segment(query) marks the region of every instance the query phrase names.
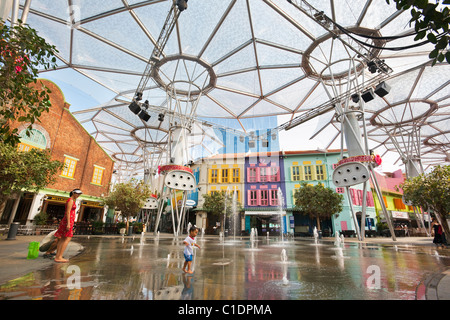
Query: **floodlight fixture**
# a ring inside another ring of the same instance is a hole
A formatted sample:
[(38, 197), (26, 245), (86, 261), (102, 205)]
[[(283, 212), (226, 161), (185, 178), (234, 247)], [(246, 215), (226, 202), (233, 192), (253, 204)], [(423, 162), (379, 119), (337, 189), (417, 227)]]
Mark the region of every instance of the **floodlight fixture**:
[(138, 103), (134, 101), (129, 105), (129, 109), (135, 114), (138, 114), (141, 110), (141, 109)]
[(161, 122), (165, 120), (164, 119), (165, 115), (162, 113), (161, 112), (158, 116), (158, 120)]
[(371, 73), (375, 73), (378, 69), (378, 68), (375, 62), (374, 61), (370, 61), (367, 65), (368, 68)]
[(138, 116), (140, 117), (138, 118), (140, 118), (146, 122), (152, 117), (144, 110), (141, 110), (141, 111)]
[(375, 93), (380, 97), (383, 97), (388, 94), (390, 90), (390, 86), (388, 85), (383, 81), (378, 84), (375, 89)]
[(146, 110), (142, 109), (138, 116), (143, 120), (146, 122), (152, 117), (147, 113), (146, 109), (147, 110), (149, 106), (149, 104), (148, 100), (146, 100), (143, 105), (145, 109)]
[(178, 8), (180, 12), (185, 11), (183, 10), (187, 9), (187, 1), (189, 0), (177, 0), (177, 4), (176, 2)]
[(269, 146), (269, 141), (266, 139), (262, 139), (262, 147), (264, 148), (268, 148)]
[(367, 102), (373, 100), (375, 97), (374, 92), (372, 88), (369, 88), (369, 89), (364, 92), (363, 92), (361, 96), (364, 101)]
[(360, 97), (358, 93), (354, 93), (356, 94), (351, 95), (351, 98), (354, 103), (358, 103), (360, 99)]
[(249, 148), (254, 148), (256, 144), (255, 141), (256, 140), (249, 140), (248, 143)]
[(136, 101), (138, 101), (142, 100), (143, 93), (141, 92), (137, 92), (135, 98)]

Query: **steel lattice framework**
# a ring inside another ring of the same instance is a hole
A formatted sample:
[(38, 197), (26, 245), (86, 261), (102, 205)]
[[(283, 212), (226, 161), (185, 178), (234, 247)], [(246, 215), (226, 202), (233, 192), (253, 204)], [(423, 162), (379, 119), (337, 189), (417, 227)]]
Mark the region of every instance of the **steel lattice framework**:
[[(173, 122), (188, 113), (193, 118), (191, 148), (200, 146), (213, 152), (221, 143), (215, 135), (212, 122), (201, 118), (233, 119), (241, 135), (256, 127), (248, 128), (242, 120), (279, 115), (290, 116), (290, 121), (272, 130), (283, 130), (302, 123), (312, 117), (319, 117), (319, 126), (311, 137), (327, 139), (326, 147), (337, 147), (341, 128), (333, 107), (336, 97), (343, 97), (375, 87), (383, 80), (391, 87), (389, 95), (376, 98), (365, 104), (368, 138), (372, 148), (382, 155), (390, 151), (398, 153), (401, 160), (411, 156), (419, 156), (424, 166), (449, 162), (450, 66), (446, 64), (430, 65), (428, 54), (434, 47), (430, 44), (414, 46), (414, 29), (409, 26), (410, 13), (397, 10), (383, 1), (362, 0), (296, 1), (274, 0), (190, 0), (188, 9), (179, 15), (163, 48), (152, 63), (152, 74), (143, 88), (143, 101), (149, 100), (150, 121), (143, 121), (128, 109), (162, 33), (172, 2), (165, 0), (58, 1), (48, 0), (20, 0), (18, 16), (59, 49), (57, 71), (70, 68), (114, 92), (116, 98), (97, 107), (73, 112), (76, 117), (117, 162), (117, 169), (129, 173), (150, 169), (166, 161), (170, 122), (157, 120), (160, 114), (168, 115)], [(348, 80), (365, 76), (364, 87), (346, 90)], [(327, 86), (336, 91), (331, 99), (326, 93)], [(349, 61), (359, 61), (349, 74)], [(194, 102), (191, 96), (200, 97)], [(294, 130), (303, 130), (301, 125)]]

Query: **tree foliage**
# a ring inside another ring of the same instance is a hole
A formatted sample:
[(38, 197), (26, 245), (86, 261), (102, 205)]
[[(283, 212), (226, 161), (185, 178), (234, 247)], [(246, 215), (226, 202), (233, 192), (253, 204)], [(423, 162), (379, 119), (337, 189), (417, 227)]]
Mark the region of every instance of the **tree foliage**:
[(414, 205), (422, 207), (425, 211), (432, 210), (437, 215), (439, 215), (448, 240), (450, 237), (450, 232), (446, 217), (450, 212), (450, 165), (445, 166), (437, 166), (428, 174), (422, 174), (416, 177), (407, 179), (404, 183), (399, 186), (403, 191), (404, 199), (411, 202)]
[(20, 152), (17, 148), (10, 145), (0, 143), (0, 206), (12, 193), (25, 190), (30, 191), (37, 191), (54, 182), (56, 178), (55, 174), (61, 170), (65, 166), (62, 162), (55, 160), (51, 160), (50, 150), (45, 150), (33, 149), (27, 152)]
[(300, 189), (296, 190), (294, 197), (294, 203), (297, 209), (302, 213), (308, 215), (311, 219), (316, 218), (317, 222), (317, 227), (320, 231), (320, 219), (329, 219), (333, 214), (337, 215), (342, 211), (343, 207), (342, 203), (344, 198), (343, 195), (336, 193), (333, 189), (324, 187), (321, 183), (313, 186), (303, 182)]
[[(223, 231), (225, 221), (224, 220), (225, 216), (230, 216), (233, 212), (233, 197), (224, 191), (219, 192), (213, 192), (210, 194), (204, 194), (203, 197), (204, 198), (203, 209), (208, 212), (211, 216), (219, 219), (222, 221), (221, 226), (221, 231)], [(240, 210), (240, 203), (236, 203), (237, 210)]]
[(144, 181), (140, 181), (133, 179), (127, 182), (115, 184), (113, 188), (110, 192), (108, 196), (104, 198), (104, 201), (107, 206), (121, 212), (122, 216), (126, 217), (128, 224), (129, 217), (133, 216), (139, 213), (140, 209), (144, 206), (145, 200), (151, 196), (151, 191), (149, 186), (144, 183)]
[(20, 141), (17, 129), (11, 127), (11, 122), (15, 120), (26, 123), (30, 123), (27, 129), (27, 135), (29, 135), (33, 123), (38, 120), (42, 112), (48, 112), (50, 105), (49, 89), (37, 80), (39, 69), (48, 69), (56, 67), (56, 59), (54, 54), (58, 52), (55, 47), (49, 44), (42, 38), (38, 36), (35, 30), (26, 25), (18, 24), (11, 28), (0, 20), (0, 138), (0, 142), (6, 143), (16, 146)]
[[(433, 65), (439, 62), (443, 62), (445, 60), (450, 64), (450, 37), (449, 33), (450, 19), (450, 12), (449, 7), (445, 7), (441, 10), (439, 10), (441, 0), (436, 0), (434, 4), (426, 0), (393, 0), (396, 4), (396, 8), (399, 10), (406, 10), (410, 9), (411, 15), (410, 25), (414, 23), (417, 34), (414, 40), (417, 41), (425, 38), (436, 46), (430, 53), (428, 58), (433, 59)], [(450, 5), (450, 0), (443, 0), (442, 5)], [(390, 5), (390, 0), (385, 1)]]

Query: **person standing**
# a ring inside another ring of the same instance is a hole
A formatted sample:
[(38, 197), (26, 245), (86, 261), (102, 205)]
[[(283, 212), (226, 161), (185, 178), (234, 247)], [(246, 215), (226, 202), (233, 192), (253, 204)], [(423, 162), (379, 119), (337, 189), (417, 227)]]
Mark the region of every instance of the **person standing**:
[(54, 236), (59, 239), (57, 244), (56, 255), (54, 261), (61, 263), (68, 262), (69, 260), (63, 258), (62, 256), (73, 236), (73, 230), (75, 218), (76, 208), (76, 200), (83, 192), (79, 189), (75, 189), (70, 192), (70, 197), (66, 203), (65, 212), (64, 216), (60, 223), (59, 227)]
[[(196, 243), (195, 237), (196, 237), (198, 233), (198, 229), (195, 227), (191, 227), (189, 231), (189, 236), (184, 239), (183, 243), (185, 246), (184, 252), (185, 261), (182, 270), (186, 273), (192, 274), (193, 272), (191, 269), (191, 265), (193, 257), (193, 247), (195, 246), (199, 248), (201, 247)], [(187, 271), (186, 269), (187, 266)]]

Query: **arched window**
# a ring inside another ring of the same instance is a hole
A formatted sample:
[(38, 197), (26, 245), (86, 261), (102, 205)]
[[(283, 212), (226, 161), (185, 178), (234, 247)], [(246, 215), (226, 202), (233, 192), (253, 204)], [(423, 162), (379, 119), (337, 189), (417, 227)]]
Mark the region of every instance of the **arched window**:
[(45, 149), (47, 145), (47, 140), (45, 136), (42, 132), (34, 128), (30, 130), (30, 134), (29, 137), (26, 133), (26, 129), (22, 130), (19, 135), (20, 137), (21, 142), (18, 147), (20, 152), (21, 151), (28, 151), (34, 148), (43, 149)]

